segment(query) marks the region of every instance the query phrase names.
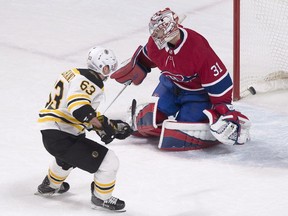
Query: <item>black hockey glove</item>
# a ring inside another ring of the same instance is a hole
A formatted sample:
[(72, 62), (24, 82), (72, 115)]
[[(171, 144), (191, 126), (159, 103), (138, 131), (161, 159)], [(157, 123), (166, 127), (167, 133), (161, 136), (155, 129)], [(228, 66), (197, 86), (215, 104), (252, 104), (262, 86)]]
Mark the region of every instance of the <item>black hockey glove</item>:
[(111, 124), (113, 124), (113, 125), (115, 129), (115, 138), (122, 140), (125, 139), (132, 134), (133, 130), (131, 128), (127, 123), (120, 120), (110, 120)]
[(107, 117), (103, 115), (97, 117), (101, 124), (102, 124), (102, 128), (97, 130), (96, 129), (96, 133), (100, 136), (102, 142), (106, 143), (104, 144), (110, 144), (108, 143), (112, 142), (115, 137), (115, 130), (113, 126), (114, 125), (111, 125)]
[(104, 130), (98, 131), (100, 130), (96, 130), (96, 133), (100, 136), (102, 143), (103, 141), (106, 145), (107, 144), (111, 143), (114, 139), (115, 138), (114, 135), (107, 135)]

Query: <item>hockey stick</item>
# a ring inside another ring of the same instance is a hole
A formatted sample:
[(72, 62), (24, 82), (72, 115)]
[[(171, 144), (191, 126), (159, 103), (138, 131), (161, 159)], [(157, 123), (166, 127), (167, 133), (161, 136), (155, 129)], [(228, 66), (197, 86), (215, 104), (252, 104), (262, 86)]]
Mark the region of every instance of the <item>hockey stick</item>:
[(135, 116), (136, 110), (137, 102), (134, 98), (132, 101), (131, 110), (131, 128), (134, 132), (135, 128), (135, 124), (134, 119), (135, 121)]
[(181, 14), (177, 17), (179, 17), (179, 19), (178, 23), (180, 24), (185, 20), (187, 16), (185, 14)]
[[(111, 106), (115, 101), (122, 93), (126, 88), (128, 86), (132, 83), (132, 80), (127, 81), (125, 84), (124, 82), (124, 87), (122, 89), (114, 99), (104, 111), (103, 114), (105, 114), (105, 113)], [(185, 20), (187, 16), (185, 14), (181, 14), (177, 17), (179, 17), (179, 21), (178, 21), (180, 24)], [(122, 63), (123, 64), (124, 64), (130, 60), (130, 59), (127, 60)]]
[(124, 82), (124, 86), (121, 90), (113, 100), (104, 111), (103, 114), (105, 114), (105, 113), (111, 106), (122, 93), (127, 87), (128, 86), (132, 83), (132, 80), (127, 81), (125, 84)]

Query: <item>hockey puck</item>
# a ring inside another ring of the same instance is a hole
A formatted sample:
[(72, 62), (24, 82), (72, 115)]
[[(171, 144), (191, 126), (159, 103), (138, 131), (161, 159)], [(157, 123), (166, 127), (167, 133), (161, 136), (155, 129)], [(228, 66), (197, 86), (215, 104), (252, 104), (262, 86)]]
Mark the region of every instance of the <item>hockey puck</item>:
[(257, 94), (256, 93), (256, 89), (255, 91), (254, 86), (253, 88), (252, 86), (248, 88), (249, 92), (253, 95)]

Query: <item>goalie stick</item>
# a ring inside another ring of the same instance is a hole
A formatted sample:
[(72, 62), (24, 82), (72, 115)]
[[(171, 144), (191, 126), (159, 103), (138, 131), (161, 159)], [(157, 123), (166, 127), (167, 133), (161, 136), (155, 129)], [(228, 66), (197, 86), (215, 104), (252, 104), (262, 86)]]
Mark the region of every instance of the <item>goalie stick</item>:
[(135, 121), (134, 123), (136, 110), (137, 103), (135, 99), (132, 100), (131, 111), (131, 128), (134, 132), (135, 128)]

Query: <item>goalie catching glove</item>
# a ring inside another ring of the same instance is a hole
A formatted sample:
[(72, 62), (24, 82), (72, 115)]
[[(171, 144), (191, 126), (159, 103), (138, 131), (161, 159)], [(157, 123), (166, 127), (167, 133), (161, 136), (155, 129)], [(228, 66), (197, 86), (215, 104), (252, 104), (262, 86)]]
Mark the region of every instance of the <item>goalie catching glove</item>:
[(100, 116), (97, 117), (97, 118), (100, 122), (102, 124), (102, 128), (98, 129), (99, 128), (95, 128), (96, 133), (100, 136), (102, 142), (103, 142), (106, 144), (108, 144), (114, 140), (114, 138), (120, 139), (124, 139), (131, 135), (131, 134), (133, 131), (129, 125), (127, 123), (120, 120), (109, 120), (106, 116), (102, 115)]
[(233, 105), (227, 104), (218, 104), (220, 105), (215, 105), (213, 109), (207, 109), (202, 112), (207, 116), (209, 120), (210, 128), (211, 132), (215, 138), (219, 141), (224, 144), (230, 145), (239, 144), (243, 144), (250, 140), (250, 136), (249, 132), (251, 124), (249, 119), (244, 115), (233, 108)]

